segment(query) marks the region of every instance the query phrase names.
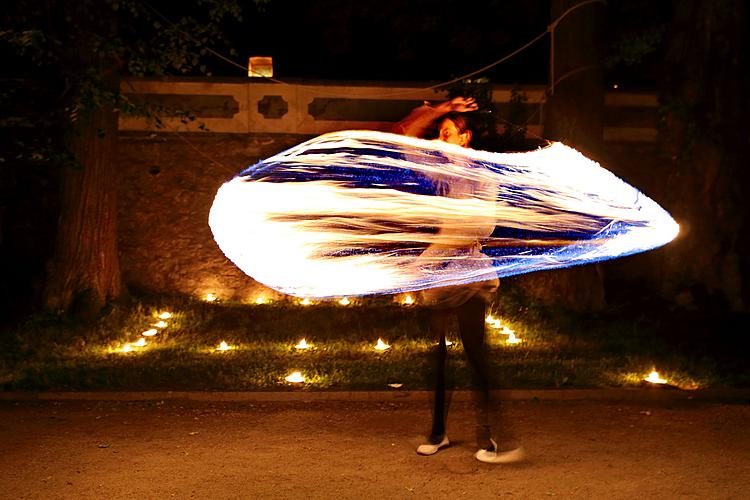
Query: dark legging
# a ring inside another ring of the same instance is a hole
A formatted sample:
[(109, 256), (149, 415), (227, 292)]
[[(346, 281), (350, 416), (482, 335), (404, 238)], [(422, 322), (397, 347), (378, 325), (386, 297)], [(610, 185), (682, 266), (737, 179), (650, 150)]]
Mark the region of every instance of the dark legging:
[[(492, 434), (491, 425), (498, 417), (498, 405), (493, 401), (491, 391), (493, 384), (493, 376), (487, 358), (487, 348), (484, 335), (485, 327), (486, 301), (475, 296), (462, 305), (454, 308), (435, 308), (430, 320), (430, 330), (433, 337), (438, 339), (434, 377), (435, 395), (431, 441), (439, 442), (445, 433), (446, 417), (450, 402), (446, 392), (446, 372), (445, 367), (447, 354), (446, 341), (446, 333), (448, 322), (452, 315), (456, 316), (464, 352), (472, 369), (476, 392), (477, 443), (480, 448), (490, 449)], [(509, 430), (504, 427), (503, 438), (510, 440)]]

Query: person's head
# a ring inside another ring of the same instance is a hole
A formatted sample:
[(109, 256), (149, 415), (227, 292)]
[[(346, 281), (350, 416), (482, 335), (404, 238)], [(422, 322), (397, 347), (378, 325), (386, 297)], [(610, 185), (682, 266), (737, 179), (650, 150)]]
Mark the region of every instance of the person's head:
[(462, 146), (463, 147), (469, 147), (472, 138), (472, 134), (467, 117), (463, 114), (459, 113), (449, 113), (443, 116), (440, 122), (438, 134), (438, 139), (445, 142)]

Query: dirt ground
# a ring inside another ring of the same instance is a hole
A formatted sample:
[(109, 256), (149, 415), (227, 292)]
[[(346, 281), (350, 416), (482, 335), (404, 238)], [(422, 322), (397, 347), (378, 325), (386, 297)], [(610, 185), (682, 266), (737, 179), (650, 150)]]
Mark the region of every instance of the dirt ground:
[(748, 498), (750, 484), (750, 405), (694, 401), (510, 401), (507, 414), (529, 455), (527, 462), (511, 466), (481, 464), (474, 459), (473, 406), (468, 402), (453, 402), (448, 427), (453, 446), (431, 457), (420, 457), (414, 451), (431, 417), (426, 402), (303, 402), (227, 403), (163, 401), (142, 402), (80, 401), (48, 402), (0, 402), (0, 498), (73, 498), (77, 499), (164, 498), (341, 498), (532, 498), (655, 499), (666, 498), (733, 499)]

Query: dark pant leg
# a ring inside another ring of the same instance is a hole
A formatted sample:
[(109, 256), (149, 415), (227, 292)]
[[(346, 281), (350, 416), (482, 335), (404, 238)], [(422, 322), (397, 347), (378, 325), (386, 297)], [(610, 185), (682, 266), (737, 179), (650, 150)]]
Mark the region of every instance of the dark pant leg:
[(476, 297), (471, 299), (457, 309), (457, 315), (461, 337), (465, 354), (473, 372), (476, 388), (477, 445), (486, 449), (491, 447), (492, 429), (496, 416), (497, 410), (491, 397), (491, 392), (494, 378), (488, 362), (485, 338), (485, 324), (486, 304), (484, 300)]
[(430, 439), (436, 443), (441, 440), (445, 433), (446, 416), (449, 403), (446, 393), (446, 364), (447, 350), (445, 337), (446, 333), (448, 317), (448, 311), (444, 309), (436, 309), (431, 316), (430, 323), (430, 338), (438, 341), (434, 351), (434, 366), (433, 381), (435, 389), (433, 413), (433, 423)]

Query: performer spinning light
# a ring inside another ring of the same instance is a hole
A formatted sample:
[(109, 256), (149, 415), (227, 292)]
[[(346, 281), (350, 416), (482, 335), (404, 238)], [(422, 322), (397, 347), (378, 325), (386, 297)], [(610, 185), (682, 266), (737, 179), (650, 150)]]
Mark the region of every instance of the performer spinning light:
[[(474, 455), (478, 460), (490, 463), (508, 463), (521, 460), (524, 454), (523, 449), (515, 445), (513, 434), (508, 422), (504, 422), (501, 443), (506, 447), (501, 452), (493, 435), (500, 405), (492, 399), (493, 376), (487, 360), (485, 332), (485, 320), (487, 305), (493, 298), (499, 283), (497, 276), (490, 279), (461, 285), (427, 289), (421, 293), (423, 301), (433, 307), (429, 329), (432, 337), (437, 339), (434, 381), (435, 391), (432, 429), (427, 442), (416, 449), (419, 455), (432, 455), (450, 444), (446, 431), (446, 420), (449, 403), (447, 396), (445, 365), (447, 355), (446, 336), (449, 320), (456, 317), (465, 355), (472, 369), (477, 390), (476, 435), (479, 451)], [(489, 267), (489, 257), (481, 253), (481, 239), (490, 236), (494, 230), (495, 220), (485, 217), (478, 220), (471, 220), (463, 227), (449, 223), (438, 227), (437, 233), (443, 237), (428, 247), (420, 256), (428, 268), (438, 266), (451, 267), (457, 265), (465, 268), (467, 262), (478, 269)], [(439, 120), (438, 140), (468, 148), (473, 136), (467, 115), (459, 114), (477, 110), (475, 100), (459, 97), (432, 108), (426, 104), (415, 110), (404, 120), (394, 127), (394, 131), (421, 137), (433, 121)], [(431, 177), (441, 195), (453, 199), (482, 199), (492, 202), (497, 198), (498, 186), (482, 177), (448, 176), (439, 172)]]
[[(430, 329), (440, 337), (437, 366), (443, 366), (445, 355), (445, 323), (450, 315), (457, 314), (465, 351), (477, 377), (480, 399), (477, 459), (494, 463), (513, 461), (523, 456), (519, 448), (501, 453), (491, 434), (489, 396), (491, 374), (485, 359), (484, 318), (487, 299), (494, 294), (498, 277), (588, 263), (648, 250), (669, 243), (680, 228), (659, 205), (578, 152), (559, 143), (526, 153), (492, 153), (470, 149), (471, 135), (460, 114), (445, 115), (450, 111), (467, 112), (477, 107), (471, 99), (458, 98), (433, 108), (423, 105), (395, 128), (401, 135), (369, 131), (341, 131), (320, 136), (248, 168), (218, 190), (208, 221), (218, 244), (227, 257), (255, 280), (287, 294), (314, 298), (421, 291), (423, 300), (437, 307)], [(439, 369), (434, 424), (430, 441), (418, 449), (419, 454), (432, 454), (449, 443), (445, 433), (445, 380)], [(442, 116), (439, 142), (416, 138), (430, 122)]]

